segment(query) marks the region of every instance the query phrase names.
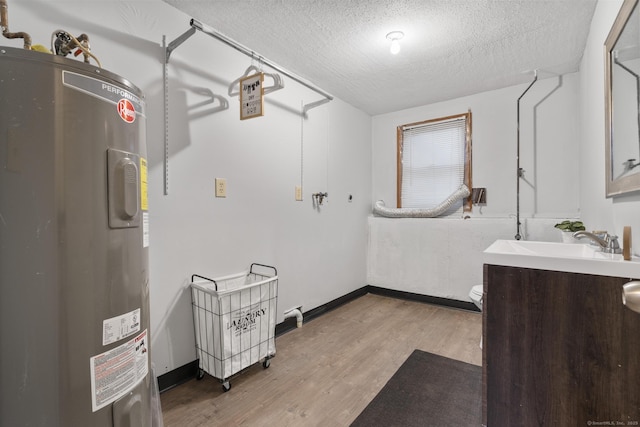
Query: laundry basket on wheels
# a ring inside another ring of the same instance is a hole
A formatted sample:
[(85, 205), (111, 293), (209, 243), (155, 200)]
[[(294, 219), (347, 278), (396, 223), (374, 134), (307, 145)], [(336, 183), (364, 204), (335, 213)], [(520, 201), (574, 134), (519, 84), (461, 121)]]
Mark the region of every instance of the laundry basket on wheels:
[(248, 271), (214, 279), (194, 274), (191, 279), (192, 303), (197, 357), (199, 361), (198, 380), (206, 373), (220, 380), (225, 392), (232, 388), (228, 377), (262, 360), (264, 369), (269, 367), (271, 358), (275, 356), (275, 330), (277, 307), (278, 279), (276, 267), (253, 263)]

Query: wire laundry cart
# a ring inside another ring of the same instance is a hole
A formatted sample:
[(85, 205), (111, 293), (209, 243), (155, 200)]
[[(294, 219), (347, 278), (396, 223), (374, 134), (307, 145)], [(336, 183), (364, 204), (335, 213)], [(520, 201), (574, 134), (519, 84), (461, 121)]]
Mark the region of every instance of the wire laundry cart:
[(214, 279), (194, 274), (191, 278), (191, 289), (197, 357), (199, 361), (198, 379), (202, 379), (206, 373), (220, 380), (225, 392), (232, 388), (228, 377), (262, 360), (264, 369), (269, 367), (271, 358), (275, 356), (275, 329), (277, 309), (278, 277), (276, 267), (253, 263), (247, 271)]

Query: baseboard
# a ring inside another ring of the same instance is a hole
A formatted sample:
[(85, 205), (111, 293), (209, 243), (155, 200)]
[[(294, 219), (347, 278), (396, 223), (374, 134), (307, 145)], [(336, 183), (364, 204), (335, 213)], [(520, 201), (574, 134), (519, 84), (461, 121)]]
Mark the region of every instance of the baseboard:
[(472, 302), (468, 302), (451, 299), (420, 294), (383, 288), (369, 285), (367, 288), (369, 293), (401, 299), (450, 307), (469, 311), (480, 312), (477, 306)]
[[(318, 307), (303, 313), (304, 324), (312, 320), (368, 293), (395, 298), (466, 310), (479, 312), (480, 310), (471, 302), (467, 302), (450, 299), (419, 294), (367, 285)], [(158, 381), (160, 394), (195, 377), (198, 370), (198, 360), (194, 360), (178, 368), (159, 376)], [(276, 325), (275, 331), (276, 337), (295, 329), (297, 326), (297, 322), (295, 318), (289, 318)]]
[(195, 377), (197, 373), (199, 364), (197, 359), (173, 370), (159, 376), (158, 377), (158, 384), (159, 392), (161, 393), (181, 384)]

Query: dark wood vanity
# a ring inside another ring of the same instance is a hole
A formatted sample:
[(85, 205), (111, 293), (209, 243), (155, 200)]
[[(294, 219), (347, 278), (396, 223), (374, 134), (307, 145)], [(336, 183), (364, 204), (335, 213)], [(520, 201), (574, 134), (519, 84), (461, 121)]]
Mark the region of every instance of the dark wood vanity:
[(622, 304), (622, 286), (631, 279), (507, 266), (484, 264), (483, 334), (483, 424), (490, 427), (543, 426), (640, 425), (640, 315)]

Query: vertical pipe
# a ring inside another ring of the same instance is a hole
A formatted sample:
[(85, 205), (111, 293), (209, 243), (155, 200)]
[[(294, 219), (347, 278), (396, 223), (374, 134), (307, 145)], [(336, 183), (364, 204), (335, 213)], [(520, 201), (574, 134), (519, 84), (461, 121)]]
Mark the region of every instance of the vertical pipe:
[(284, 319), (295, 317), (297, 322), (297, 328), (301, 328), (303, 324), (303, 315), (301, 311), (301, 307), (297, 307), (299, 308), (293, 308), (284, 312)]
[(301, 113), (300, 148), (300, 181), (301, 197), (301, 201), (304, 197), (301, 195), (304, 194), (304, 127), (305, 117), (304, 102), (305, 101), (301, 100)]
[(534, 79), (520, 96), (517, 101), (517, 151), (516, 155), (517, 167), (517, 174), (516, 178), (517, 186), (516, 190), (517, 192), (517, 212), (516, 214), (517, 218), (516, 229), (517, 227), (515, 238), (517, 241), (522, 239), (521, 231), (520, 212), (520, 179), (522, 178), (524, 170), (520, 166), (520, 102), (523, 96), (524, 96), (537, 80), (537, 69), (534, 72)]
[(13, 33), (9, 31), (8, 16), (8, 9), (7, 0), (0, 0), (0, 28), (1, 26), (3, 36), (10, 39), (17, 38), (22, 38), (24, 42), (24, 49), (31, 50), (31, 39), (30, 35), (24, 32), (17, 32)]

